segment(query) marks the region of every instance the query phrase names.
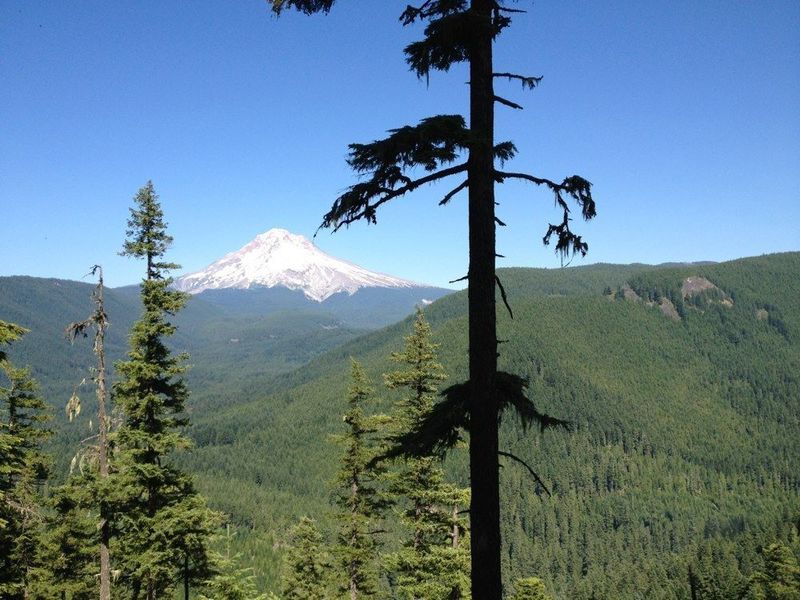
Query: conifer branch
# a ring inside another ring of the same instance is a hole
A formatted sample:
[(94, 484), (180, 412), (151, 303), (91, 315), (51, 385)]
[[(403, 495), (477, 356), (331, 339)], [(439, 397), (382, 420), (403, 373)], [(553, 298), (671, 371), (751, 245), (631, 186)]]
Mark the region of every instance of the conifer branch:
[(309, 15), (319, 12), (328, 13), (330, 10), (335, 0), (269, 0), (273, 11), (276, 15), (280, 15), (285, 8), (294, 8), (298, 11), (303, 13)]
[(447, 283), (454, 283), (470, 279), (468, 274), (464, 276), (450, 281)]
[(411, 5), (408, 5), (401, 15), (400, 18), (401, 23), (405, 26), (412, 24), (418, 19), (430, 17), (433, 14), (427, 10), (432, 3), (432, 0), (425, 0), (418, 8)]
[(528, 11), (521, 9), (517, 9), (501, 6), (498, 4), (495, 5), (495, 10), (502, 12), (518, 14), (527, 14)]
[[(383, 204), (391, 200), (414, 190), (423, 185), (460, 173), (467, 171), (467, 164), (463, 163), (458, 165), (435, 172), (415, 180), (411, 180), (401, 187), (394, 189), (383, 187), (373, 187), (369, 182), (352, 186), (350, 190), (337, 199), (332, 209), (323, 217), (323, 222), (318, 229), (327, 228), (332, 228), (334, 232), (359, 220), (365, 219), (372, 224), (376, 223), (376, 209)], [(371, 197), (382, 195), (377, 201), (370, 203)]]
[(500, 72), (496, 73), (493, 73), (493, 77), (498, 78), (505, 78), (509, 80), (518, 80), (521, 82), (523, 89), (533, 89), (540, 83), (543, 78), (542, 76), (525, 76), (513, 73), (505, 72)]
[(582, 241), (582, 237), (573, 233), (570, 228), (570, 208), (564, 195), (571, 197), (581, 209), (584, 220), (589, 220), (596, 216), (596, 208), (591, 192), (591, 183), (583, 178), (576, 175), (564, 179), (560, 184), (548, 179), (538, 177), (525, 173), (512, 173), (495, 170), (495, 180), (500, 183), (509, 178), (520, 179), (539, 185), (545, 185), (553, 192), (556, 205), (563, 211), (563, 217), (561, 222), (557, 224), (550, 224), (546, 233), (543, 238), (544, 245), (549, 245), (551, 238), (555, 235), (557, 241), (554, 250), (563, 257), (579, 253), (584, 257), (588, 250), (588, 244)]
[(541, 478), (525, 461), (513, 454), (509, 452), (502, 451), (498, 451), (498, 455), (506, 457), (511, 459), (519, 463), (525, 467), (536, 481), (544, 490), (548, 495), (548, 496), (552, 496), (552, 494)]

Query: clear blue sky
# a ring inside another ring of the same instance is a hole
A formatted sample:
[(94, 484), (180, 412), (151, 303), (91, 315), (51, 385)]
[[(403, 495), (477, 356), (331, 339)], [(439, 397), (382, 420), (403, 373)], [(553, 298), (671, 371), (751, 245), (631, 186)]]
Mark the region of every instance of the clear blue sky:
[[(271, 15), (263, 0), (138, 2), (3, 0), (0, 4), (0, 275), (23, 274), (79, 279), (93, 263), (102, 263), (111, 286), (138, 282), (143, 266), (118, 256), (132, 195), (150, 178), (155, 182), (175, 243), (170, 257), (191, 272), (244, 245), (258, 233), (277, 226), (311, 236), (334, 198), (355, 179), (344, 162), (347, 143), (381, 138), (385, 130), (434, 114), (466, 111), (467, 90), (463, 68), (421, 82), (408, 72), (400, 50), (422, 33), (397, 23), (406, 0), (341, 0), (329, 16)], [(545, 76), (534, 92), (497, 84), (504, 95), (525, 105), (524, 112), (498, 107), (497, 140), (513, 139), (521, 151), (512, 168), (555, 179), (578, 173), (593, 182), (599, 215), (593, 224), (576, 224), (590, 244), (589, 257), (572, 263), (719, 260), (800, 248), (800, 4), (796, 1), (577, 2), (565, 0), (519, 1), (526, 10), (496, 45), (496, 69)], [(445, 209), (435, 205), (447, 188), (440, 185), (396, 201), (379, 216), (378, 226), (358, 225), (335, 235), (322, 231), (316, 241), (323, 250), (375, 270), (438, 285), (465, 274), (467, 257), (465, 197), (459, 196)], [(540, 243), (547, 222), (558, 218), (548, 193), (534, 188), (509, 184), (499, 189), (499, 216), (509, 224), (497, 237), (502, 266), (559, 266), (558, 258)]]

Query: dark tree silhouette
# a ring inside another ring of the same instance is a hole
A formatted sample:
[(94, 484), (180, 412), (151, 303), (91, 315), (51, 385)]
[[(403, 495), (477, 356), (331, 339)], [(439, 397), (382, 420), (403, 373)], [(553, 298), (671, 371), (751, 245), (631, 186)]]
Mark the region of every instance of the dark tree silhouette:
[[(470, 435), (472, 594), (482, 600), (500, 600), (502, 591), (498, 456), (498, 421), (504, 407), (513, 406), (527, 424), (536, 423), (542, 427), (565, 423), (540, 414), (524, 394), (525, 380), (497, 370), (497, 347), (495, 294), (497, 285), (505, 302), (505, 293), (495, 272), (495, 227), (505, 225), (495, 214), (495, 184), (517, 178), (549, 189), (564, 217), (547, 228), (543, 240), (546, 245), (555, 239), (555, 250), (563, 255), (586, 252), (589, 246), (570, 229), (570, 199), (575, 202), (586, 220), (596, 216), (590, 182), (576, 175), (559, 182), (525, 173), (502, 171), (495, 166), (513, 158), (517, 150), (511, 141), (494, 142), (494, 103), (517, 109), (521, 106), (494, 93), (495, 79), (521, 83), (523, 88), (534, 89), (542, 78), (493, 70), (493, 41), (511, 22), (511, 16), (522, 11), (507, 6), (500, 0), (425, 0), (418, 6), (407, 6), (399, 18), (403, 26), (424, 23), (424, 38), (405, 47), (406, 62), (417, 76), (428, 78), (432, 71), (446, 71), (458, 63), (468, 63), (470, 103), (469, 127), (461, 115), (440, 115), (423, 119), (419, 124), (390, 130), (388, 137), (368, 144), (351, 144), (348, 162), (355, 172), (367, 176), (338, 197), (320, 226), (335, 230), (360, 220), (375, 224), (378, 207), (427, 184), (460, 174), (462, 180), (443, 196), (440, 204), (447, 204), (459, 191), (468, 190), (469, 230), (468, 308), (469, 318), (469, 382), (447, 388), (445, 401), (439, 404), (425, 424), (407, 436), (400, 448), (403, 452), (424, 454), (433, 448), (444, 449), (458, 439), (460, 430), (467, 429)], [(291, 8), (307, 14), (330, 11), (334, 0), (268, 0), (276, 14)]]

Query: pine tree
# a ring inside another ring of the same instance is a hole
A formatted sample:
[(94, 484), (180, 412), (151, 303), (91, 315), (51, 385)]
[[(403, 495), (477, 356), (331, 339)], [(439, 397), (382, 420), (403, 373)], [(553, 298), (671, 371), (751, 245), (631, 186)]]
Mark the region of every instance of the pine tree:
[(178, 266), (162, 260), (171, 241), (152, 182), (148, 182), (135, 196), (122, 255), (146, 260), (146, 275), (141, 285), (142, 317), (132, 326), (128, 359), (115, 364), (121, 380), (114, 384), (114, 400), (125, 419), (115, 436), (117, 471), (113, 476), (114, 484), (121, 493), (115, 508), (115, 527), (119, 532), (118, 547), (124, 552), (120, 566), (133, 597), (152, 600), (170, 594), (176, 581), (182, 581), (187, 599), (190, 582), (203, 582), (211, 573), (208, 542), (219, 520), (196, 492), (189, 476), (170, 463), (169, 457), (174, 451), (187, 448), (190, 442), (179, 430), (187, 423), (184, 408), (188, 392), (182, 376), (185, 370), (182, 356), (173, 356), (164, 341), (175, 332), (175, 327), (167, 320), (185, 305), (187, 296), (170, 288), (171, 280), (167, 273)]
[[(468, 189), (469, 258), (468, 279), (469, 381), (449, 388), (444, 408), (434, 413), (428, 427), (406, 440), (406, 452), (424, 455), (457, 441), (459, 429), (469, 429), (471, 504), (472, 595), (483, 600), (502, 599), (498, 442), (498, 420), (505, 407), (513, 407), (527, 424), (535, 423), (543, 427), (565, 424), (538, 412), (524, 393), (526, 382), (518, 376), (497, 371), (498, 350), (495, 296), (497, 286), (508, 308), (505, 293), (495, 271), (496, 256), (495, 227), (505, 225), (496, 215), (495, 184), (514, 178), (548, 188), (562, 214), (561, 220), (549, 225), (543, 239), (545, 244), (556, 238), (555, 248), (562, 256), (587, 253), (588, 245), (570, 229), (570, 199), (579, 207), (584, 220), (596, 216), (590, 182), (578, 176), (568, 176), (560, 182), (528, 174), (504, 171), (495, 166), (514, 157), (517, 148), (509, 141), (494, 143), (494, 103), (517, 109), (521, 106), (494, 93), (495, 79), (521, 83), (523, 88), (534, 89), (542, 78), (494, 71), (493, 42), (511, 23), (511, 16), (520, 11), (499, 0), (424, 0), (418, 7), (408, 5), (399, 18), (404, 26), (425, 22), (424, 38), (405, 47), (406, 61), (417, 76), (428, 78), (432, 71), (446, 71), (460, 62), (469, 64), (469, 127), (462, 115), (439, 115), (423, 119), (418, 124), (390, 130), (387, 138), (366, 144), (351, 144), (348, 162), (357, 173), (368, 176), (338, 197), (321, 224), (336, 230), (360, 220), (375, 224), (378, 207), (427, 184), (457, 175), (465, 178), (442, 197), (440, 204), (447, 204), (457, 193)], [(269, 0), (276, 14), (291, 7), (307, 14), (330, 11), (335, 0)], [(427, 174), (415, 176), (420, 168)]]
[(348, 429), (346, 433), (335, 438), (344, 448), (341, 465), (337, 478), (340, 488), (336, 502), (340, 510), (337, 515), (340, 524), (337, 541), (334, 551), (345, 576), (340, 588), (351, 600), (358, 600), (377, 597), (377, 571), (376, 556), (379, 548), (378, 523), (388, 503), (378, 484), (383, 471), (381, 465), (370, 465), (377, 452), (372, 446), (374, 436), (383, 421), (382, 417), (365, 415), (364, 406), (373, 400), (373, 390), (362, 367), (353, 359), (351, 371), (351, 384), (348, 395), (348, 409), (342, 418)]
[[(49, 474), (49, 465), (40, 445), (51, 433), (44, 425), (49, 418), (46, 405), (38, 393), (38, 387), (27, 369), (14, 367), (3, 352), (0, 356), (0, 597), (9, 599), (26, 598), (33, 570), (37, 567), (40, 527), (43, 519), (41, 489)], [(9, 343), (20, 338), (26, 330), (0, 321), (0, 343)]]
[[(406, 505), (401, 515), (401, 521), (409, 535), (400, 550), (386, 559), (395, 576), (396, 588), (401, 598), (435, 600), (450, 600), (469, 597), (469, 554), (463, 542), (465, 525), (459, 517), (459, 509), (469, 505), (469, 491), (444, 482), (444, 472), (435, 457), (409, 457), (393, 475), (390, 492), (406, 499)], [(446, 378), (443, 367), (436, 360), (437, 345), (431, 341), (431, 329), (421, 310), (417, 310), (413, 334), (405, 338), (404, 352), (392, 354), (392, 359), (404, 367), (385, 375), (385, 384), (391, 389), (402, 389), (408, 392), (397, 404), (393, 420), (394, 432), (391, 437), (396, 438), (417, 427), (428, 418), (433, 408), (439, 383)]]
[(328, 582), (330, 575), (331, 563), (321, 534), (317, 529), (315, 521), (304, 516), (292, 530), (290, 536), (289, 548), (284, 558), (281, 588), (283, 600), (324, 600), (331, 597), (328, 590)]

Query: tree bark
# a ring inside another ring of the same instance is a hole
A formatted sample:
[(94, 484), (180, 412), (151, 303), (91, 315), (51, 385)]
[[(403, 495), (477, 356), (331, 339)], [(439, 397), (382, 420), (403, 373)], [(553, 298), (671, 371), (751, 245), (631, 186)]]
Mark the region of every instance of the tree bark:
[(494, 180), (493, 176), (494, 100), (492, 69), (491, 0), (473, 0), (471, 9), (479, 25), (470, 53), (470, 127), (472, 138), (468, 163), (469, 193), (469, 276), (468, 299), (469, 327), (469, 373), (471, 390), (470, 467), (472, 501), (470, 509), (472, 570), (471, 575), (472, 597), (481, 600), (502, 600), (498, 454), (498, 406), (495, 389), (497, 357), (495, 297), (495, 225)]
[[(97, 355), (98, 365), (96, 394), (98, 403), (99, 447), (99, 474), (101, 481), (107, 480), (109, 474), (108, 463), (108, 423), (106, 411), (107, 394), (106, 387), (106, 372), (104, 342), (106, 326), (104, 304), (103, 288), (104, 284), (102, 270), (100, 270), (97, 296), (98, 318), (97, 316), (95, 351)], [(100, 509), (100, 600), (110, 600), (111, 596), (110, 555), (109, 546), (110, 532), (107, 503), (101, 498)]]

